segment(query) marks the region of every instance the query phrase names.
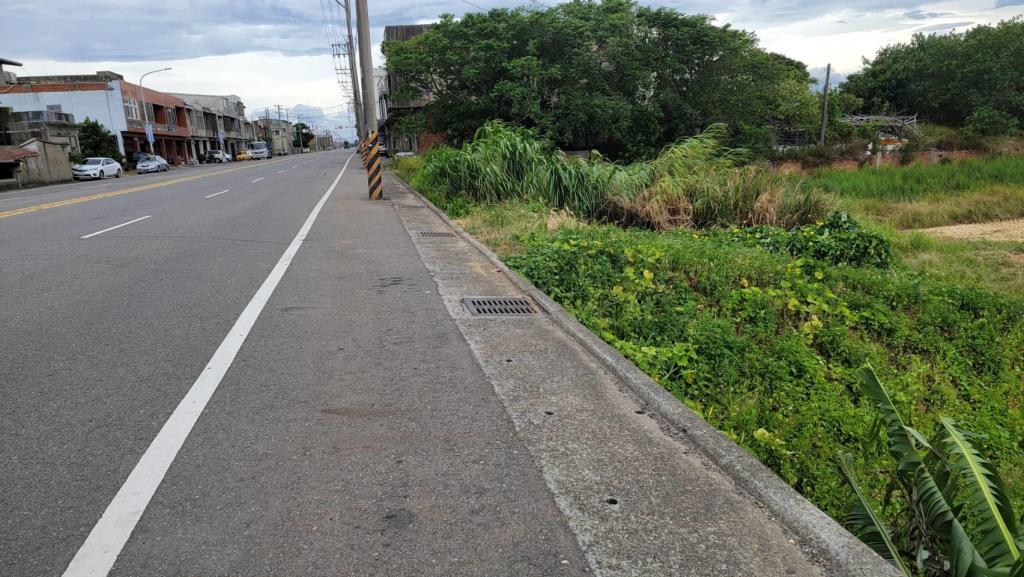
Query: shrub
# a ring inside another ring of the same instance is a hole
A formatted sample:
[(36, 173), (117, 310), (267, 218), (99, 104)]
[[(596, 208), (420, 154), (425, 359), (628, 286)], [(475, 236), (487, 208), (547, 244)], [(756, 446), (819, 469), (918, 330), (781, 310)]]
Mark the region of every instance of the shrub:
[(935, 124), (925, 123), (918, 124), (918, 132), (921, 137), (921, 148), (935, 148), (940, 150), (953, 151), (969, 148), (969, 143), (963, 132), (955, 128)]
[(986, 106), (982, 106), (974, 110), (964, 121), (964, 133), (972, 137), (1003, 136), (1011, 134), (1017, 130), (1019, 123), (1018, 119), (1007, 112)]
[(863, 228), (846, 213), (834, 212), (823, 222), (789, 230), (778, 227), (765, 226), (734, 229), (730, 232), (710, 233), (710, 236), (754, 246), (759, 246), (773, 252), (785, 254), (798, 258), (813, 259), (833, 265), (845, 265), (861, 267), (889, 268), (893, 262), (892, 248), (888, 240), (880, 234)]

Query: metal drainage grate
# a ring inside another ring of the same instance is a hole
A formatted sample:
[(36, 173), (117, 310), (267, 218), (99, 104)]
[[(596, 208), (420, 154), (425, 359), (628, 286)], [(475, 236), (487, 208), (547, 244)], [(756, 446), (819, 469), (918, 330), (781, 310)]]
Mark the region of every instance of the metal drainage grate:
[(451, 238), (458, 236), (453, 232), (444, 232), (426, 231), (417, 233), (422, 237), (440, 237)]
[(524, 298), (494, 297), (468, 297), (463, 299), (463, 302), (470, 314), (475, 316), (486, 315), (514, 316), (535, 314), (536, 311), (529, 300)]

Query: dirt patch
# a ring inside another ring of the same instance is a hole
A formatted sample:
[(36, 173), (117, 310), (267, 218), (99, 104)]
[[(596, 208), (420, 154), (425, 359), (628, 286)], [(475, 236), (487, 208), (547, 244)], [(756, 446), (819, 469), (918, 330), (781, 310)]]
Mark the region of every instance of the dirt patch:
[(1010, 241), (1024, 242), (1024, 219), (1015, 219), (995, 222), (947, 226), (923, 229), (920, 231), (943, 238), (961, 240), (977, 240)]

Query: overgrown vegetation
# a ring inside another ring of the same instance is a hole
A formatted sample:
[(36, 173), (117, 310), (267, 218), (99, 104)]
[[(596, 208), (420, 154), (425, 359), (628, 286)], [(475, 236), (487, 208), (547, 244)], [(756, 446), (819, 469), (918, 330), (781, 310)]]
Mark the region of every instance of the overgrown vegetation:
[[(871, 429), (871, 410), (857, 390), (856, 369), (869, 361), (891, 382), (897, 402), (915, 415), (915, 420), (933, 427), (941, 414), (957, 415), (985, 437), (980, 446), (1002, 467), (1018, 502), (1024, 494), (1024, 391), (1020, 385), (1024, 373), (1020, 351), (1024, 349), (1024, 299), (978, 287), (937, 279), (903, 268), (852, 267), (767, 251), (744, 242), (722, 242), (718, 234), (654, 233), (603, 226), (578, 226), (552, 233), (533, 233), (507, 261), (678, 397), (755, 454), (799, 490), (838, 519), (849, 496), (836, 469), (839, 451), (858, 445)], [(882, 495), (891, 465), (883, 455), (857, 454), (854, 465), (873, 496)]]
[(473, 139), (461, 148), (439, 147), (430, 151), (413, 177), (415, 186), (457, 216), (461, 212), (458, 204), (466, 201), (497, 202), (517, 198), (535, 199), (587, 218), (664, 230), (687, 226), (774, 225), (790, 228), (819, 220), (828, 211), (824, 197), (813, 189), (801, 186), (786, 176), (759, 165), (742, 165), (748, 153), (721, 145), (726, 129), (716, 124), (703, 133), (668, 146), (653, 161), (622, 165), (608, 162), (595, 153), (585, 159), (566, 156), (527, 130), (492, 121), (481, 128)]

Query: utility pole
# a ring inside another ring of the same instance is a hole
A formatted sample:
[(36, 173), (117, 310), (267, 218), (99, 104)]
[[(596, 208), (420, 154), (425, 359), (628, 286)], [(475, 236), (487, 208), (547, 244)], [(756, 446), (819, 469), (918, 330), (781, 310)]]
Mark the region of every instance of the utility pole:
[(359, 75), (356, 60), (356, 50), (353, 42), (352, 23), (350, 4), (351, 0), (336, 0), (339, 4), (343, 4), (346, 16), (347, 32), (347, 48), (355, 109), (355, 116), (357, 131), (357, 135), (363, 135), (364, 130), (361, 115), (361, 105)]
[(362, 80), (362, 127), (364, 138), (376, 130), (376, 106), (373, 82), (373, 70), (367, 0), (356, 0), (357, 29)]
[(268, 156), (273, 154), (273, 142), (270, 130), (271, 130), (270, 123), (269, 107), (265, 107), (265, 117), (264, 138), (269, 141), (268, 143), (269, 147), (268, 152)]
[(823, 91), (821, 129), (818, 144), (822, 147), (825, 143), (827, 126), (828, 122), (828, 105), (830, 86), (830, 80), (831, 64), (827, 63), (826, 74)]
[[(277, 119), (278, 121), (277, 130), (282, 130), (282, 120), (281, 115), (282, 105), (278, 104), (274, 106), (276, 106), (277, 110)], [(290, 147), (285, 148), (286, 154)], [(275, 134), (276, 136), (276, 131)]]

